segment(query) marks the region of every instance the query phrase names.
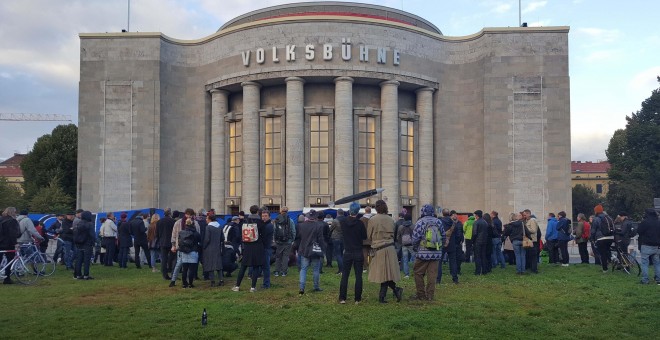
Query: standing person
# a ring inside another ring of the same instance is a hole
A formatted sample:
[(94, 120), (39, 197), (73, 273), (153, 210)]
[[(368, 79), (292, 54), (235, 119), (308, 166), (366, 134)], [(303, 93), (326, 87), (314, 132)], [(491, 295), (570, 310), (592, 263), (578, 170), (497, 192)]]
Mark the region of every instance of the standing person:
[(153, 214), (147, 232), (148, 249), (149, 247), (151, 261), (150, 262), (150, 267), (152, 268), (152, 272), (158, 272), (158, 269), (156, 267), (156, 262), (159, 256), (160, 249), (160, 245), (158, 244), (158, 240), (156, 236), (157, 230), (157, 223), (161, 217), (157, 214)]
[(508, 237), (511, 241), (515, 255), (516, 265), (516, 270), (518, 275), (522, 275), (525, 273), (526, 251), (522, 244), (523, 239), (523, 235), (529, 238), (531, 234), (527, 229), (524, 224), (523, 218), (521, 214), (511, 213), (509, 218), (510, 222), (505, 227), (504, 232), (504, 236)]
[[(179, 259), (182, 264), (182, 278), (183, 284), (182, 288), (194, 288), (194, 281), (197, 274), (197, 265), (199, 261), (199, 252), (201, 240), (201, 236), (198, 230), (198, 225), (194, 218), (194, 212), (181, 223), (181, 229), (177, 234), (177, 239), (174, 245), (180, 254)], [(172, 279), (175, 279), (174, 274)]]
[(141, 269), (140, 248), (144, 251), (149, 266), (151, 269), (151, 259), (150, 254), (148, 248), (148, 242), (147, 240), (145, 223), (143, 219), (145, 218), (146, 214), (142, 215), (137, 215), (134, 219), (130, 221), (130, 232), (133, 237), (134, 247), (134, 256), (135, 264), (137, 269)]
[(463, 261), (464, 255), (465, 255), (463, 251), (464, 235), (463, 223), (458, 219), (458, 215), (455, 210), (451, 210), (450, 213), (451, 218), (455, 227), (456, 241), (456, 252), (457, 274), (461, 276), (461, 265)]
[(355, 295), (354, 299), (356, 304), (360, 304), (363, 288), (362, 273), (364, 261), (362, 250), (363, 240), (367, 238), (367, 233), (364, 225), (361, 220), (357, 218), (361, 206), (356, 202), (352, 202), (349, 208), (349, 217), (340, 220), (340, 226), (343, 239), (344, 254), (343, 255), (342, 274), (340, 282), (339, 303), (344, 305), (347, 297), (347, 289), (350, 272), (352, 266), (356, 275), (355, 286)]
[(326, 242), (325, 254), (326, 262), (326, 267), (332, 267), (333, 253), (333, 248), (331, 234), (331, 229), (332, 221), (334, 220), (330, 214), (326, 214), (323, 220), (324, 224), (324, 238)]
[(594, 209), (595, 216), (592, 222), (590, 239), (595, 241), (597, 250), (598, 250), (600, 261), (603, 271), (603, 273), (607, 273), (608, 269), (608, 263), (610, 259), (610, 248), (614, 238), (613, 233), (614, 223), (611, 217), (607, 216), (604, 212), (602, 205), (598, 204)]
[(574, 231), (575, 241), (578, 246), (578, 248), (582, 264), (589, 264), (589, 254), (587, 249), (588, 237), (590, 229), (589, 223), (583, 213), (579, 213), (577, 217), (578, 218), (578, 222)]
[(333, 254), (336, 259), (338, 268), (337, 274), (341, 274), (343, 271), (343, 247), (341, 222), (346, 219), (343, 209), (338, 209), (336, 218), (332, 220), (330, 228), (331, 244), (333, 248)]
[(115, 217), (113, 213), (109, 212), (107, 216), (100, 229), (100, 234), (102, 238), (102, 245), (106, 250), (105, 260), (103, 264), (106, 266), (113, 266), (113, 260), (115, 255), (118, 229), (115, 223)]
[(250, 214), (244, 220), (241, 227), (242, 241), (242, 254), (241, 265), (235, 285), (231, 290), (237, 292), (240, 290), (240, 286), (246, 271), (250, 266), (251, 270), (251, 285), (250, 292), (256, 292), (256, 286), (260, 268), (265, 264), (265, 248), (271, 245), (272, 240), (269, 242), (265, 236), (265, 223), (258, 214), (259, 207), (255, 205), (250, 207)]
[(558, 243), (558, 238), (557, 227), (558, 221), (556, 218), (554, 213), (549, 213), (548, 216), (546, 230), (546, 243), (549, 255), (549, 264), (559, 264)]
[(402, 267), (404, 274), (404, 279), (409, 279), (410, 275), (410, 271), (411, 263), (414, 262), (415, 257), (415, 253), (413, 249), (412, 237), (413, 235), (413, 226), (411, 221), (404, 215), (404, 221), (400, 225), (397, 231), (396, 239), (401, 246), (401, 257)]
[(646, 209), (644, 219), (640, 224), (638, 230), (638, 239), (640, 244), (642, 277), (640, 283), (645, 284), (649, 284), (649, 275), (648, 270), (650, 257), (652, 257), (654, 268), (654, 276), (657, 285), (660, 285), (660, 223), (657, 212), (653, 209)]
[[(194, 243), (194, 239), (189, 239), (185, 249), (181, 250), (179, 246), (179, 242), (182, 238), (179, 236), (180, 232), (186, 229), (190, 229), (189, 226), (194, 226), (195, 231), (199, 234), (200, 227), (195, 218), (195, 211), (191, 208), (186, 208), (182, 217), (176, 220), (172, 232), (171, 242), (172, 246), (171, 251), (176, 253), (176, 262), (173, 269), (169, 287), (174, 287), (179, 273), (182, 269), (184, 263), (188, 263), (188, 273), (192, 272), (194, 279), (197, 275), (197, 263), (199, 259), (199, 249), (196, 250), (197, 261), (193, 262), (195, 255), (188, 255), (183, 251), (188, 251), (194, 247), (189, 243)], [(184, 274), (182, 280), (185, 284), (187, 280)], [(191, 233), (185, 233), (185, 236), (189, 236)], [(195, 268), (191, 270), (191, 264)], [(181, 216), (180, 213), (177, 215)]]
[(32, 220), (28, 216), (28, 211), (24, 209), (20, 213), (18, 217), (16, 218), (19, 223), (19, 229), (20, 235), (17, 241), (20, 244), (31, 243), (35, 237), (38, 241), (43, 241), (45, 240), (39, 233), (36, 229)]
[(388, 287), (391, 288), (398, 302), (402, 299), (403, 288), (396, 286), (396, 282), (400, 280), (400, 273), (396, 251), (394, 245), (394, 232), (395, 222), (388, 214), (388, 208), (386, 203), (382, 200), (378, 200), (375, 205), (377, 214), (369, 219), (369, 223), (367, 227), (367, 235), (370, 240), (373, 255), (371, 260), (368, 278), (370, 282), (380, 283), (379, 303), (388, 303), (385, 299)]
[(168, 273), (171, 273), (173, 269), (175, 258), (175, 254), (171, 252), (172, 245), (171, 241), (173, 228), (176, 221), (172, 217), (172, 212), (170, 208), (166, 208), (164, 212), (164, 217), (157, 222), (156, 235), (157, 242), (160, 248), (161, 272), (163, 279), (168, 280), (172, 280)]
[[(18, 238), (20, 234), (20, 228), (19, 223), (16, 219), (16, 208), (12, 207), (7, 207), (3, 212), (0, 218), (0, 250), (15, 250)], [(11, 278), (11, 269), (8, 265), (4, 272), (5, 278), (2, 284), (12, 284), (15, 282)], [(16, 256), (12, 251), (4, 254), (8, 262), (12, 260)]]
[(464, 225), (464, 231), (465, 249), (466, 247), (464, 258), (464, 262), (471, 262), (470, 259), (473, 254), (473, 237), (474, 233), (473, 231), (473, 227), (475, 220), (475, 215), (470, 215)]
[(475, 210), (474, 215), (475, 219), (472, 230), (473, 236), (472, 238), (474, 250), (475, 275), (485, 275), (488, 271), (486, 265), (486, 261), (490, 262), (490, 254), (487, 254), (486, 247), (487, 242), (491, 242), (488, 236), (488, 223), (483, 218), (483, 212), (480, 210)]
[(60, 238), (63, 242), (64, 252), (64, 262), (68, 271), (73, 269), (73, 257), (74, 253), (73, 246), (73, 224), (75, 213), (69, 211), (62, 222), (62, 229), (60, 233)]
[(559, 219), (557, 225), (557, 233), (558, 247), (561, 254), (561, 266), (565, 267), (569, 267), (569, 262), (568, 243), (571, 239), (571, 221), (566, 218), (566, 214), (563, 210), (558, 213)]
[(323, 233), (325, 223), (321, 220), (316, 220), (317, 216), (323, 219), (323, 212), (318, 212), (311, 210), (308, 214), (308, 218), (298, 226), (298, 233), (300, 240), (298, 248), (298, 252), (301, 257), (300, 262), (301, 267), (299, 275), (299, 295), (303, 295), (305, 291), (307, 271), (309, 266), (313, 266), (313, 278), (314, 292), (323, 291), (320, 287), (320, 276), (322, 263), (326, 245)]
[(618, 248), (624, 253), (628, 254), (628, 248), (630, 244), (631, 234), (634, 228), (626, 212), (620, 212), (618, 217), (621, 221), (620, 228), (615, 228), (614, 238)]
[(289, 256), (291, 251), (291, 246), (295, 238), (296, 232), (295, 222), (288, 216), (288, 207), (282, 207), (279, 214), (274, 221), (274, 229), (275, 227), (274, 235), (276, 247), (275, 259), (275, 270), (274, 274), (276, 277), (280, 275), (285, 276), (287, 275), (288, 269)]
[[(369, 255), (371, 248), (371, 240), (368, 238), (363, 241), (363, 256), (365, 260), (364, 266), (363, 273), (368, 271), (369, 267)], [(364, 209), (364, 213), (361, 219), (368, 231), (368, 225), (369, 219), (373, 216), (371, 207), (367, 206)]]
[(62, 260), (63, 265), (65, 256), (63, 244), (62, 240), (59, 237), (61, 230), (62, 225), (62, 221), (64, 218), (63, 214), (58, 213), (56, 217), (56, 221), (47, 229), (47, 233), (55, 240), (56, 245), (56, 249), (53, 255), (53, 260), (56, 264), (61, 257)]
[(210, 287), (216, 287), (215, 274), (217, 274), (218, 280), (218, 286), (224, 286), (223, 275), (223, 256), (222, 252), (224, 248), (224, 235), (215, 215), (211, 213), (208, 213), (206, 219), (207, 225), (205, 235), (202, 243), (203, 253), (203, 269), (210, 279)]
[[(435, 291), (435, 282), (442, 255), (442, 251), (436, 245), (429, 242), (427, 235), (433, 234), (433, 231), (441, 233), (442, 243), (446, 242), (446, 235), (441, 221), (434, 216), (434, 207), (430, 204), (425, 204), (420, 211), (421, 216), (416, 223), (413, 232), (413, 237), (412, 242), (416, 257), (413, 269), (416, 289), (416, 294), (413, 298), (419, 300), (433, 300)], [(426, 284), (423, 282), (426, 276)]]
[(262, 288), (267, 289), (271, 287), (270, 272), (271, 258), (272, 256), (274, 240), (274, 229), (273, 224), (270, 218), (270, 214), (268, 210), (264, 209), (261, 213), (261, 218), (264, 223), (264, 233), (263, 237), (265, 238), (264, 249), (264, 262), (262, 268), (263, 275), (263, 279)]
[(501, 221), (498, 216), (499, 215), (497, 211), (492, 211), (490, 214), (492, 221), (493, 230), (492, 241), (492, 266), (495, 267), (499, 264), (502, 269), (506, 268), (505, 267), (505, 261), (504, 256), (502, 250), (502, 236), (503, 226)]
[(538, 224), (536, 220), (532, 215), (530, 209), (525, 209), (523, 215), (525, 226), (527, 230), (531, 234), (530, 238), (534, 244), (532, 248), (526, 249), (526, 266), (530, 269), (532, 273), (538, 273), (538, 247), (539, 241), (538, 236), (539, 228)]
[[(445, 257), (446, 253), (448, 262), (450, 274), (452, 277), (452, 281), (455, 285), (459, 283), (457, 265), (457, 251), (459, 235), (458, 234), (456, 225), (450, 216), (451, 214), (448, 209), (442, 209), (442, 218), (439, 220), (442, 222), (443, 232), (445, 233), (446, 239), (443, 247), (441, 259)], [(438, 266), (438, 271), (436, 283), (441, 283), (442, 271), (442, 261), (439, 261)]]
[(130, 230), (130, 224), (127, 220), (127, 214), (123, 212), (120, 216), (120, 224), (118, 228), (119, 255), (119, 268), (127, 268), (129, 248), (133, 246)]
[[(96, 235), (94, 223), (92, 221), (92, 215), (90, 211), (85, 211), (81, 213), (81, 219), (74, 231), (74, 239), (77, 249), (78, 248), (74, 273), (74, 278), (81, 280), (90, 280), (94, 278), (89, 275), (90, 262), (92, 255), (92, 248), (96, 239)], [(82, 267), (84, 262), (84, 269)]]
[(225, 277), (231, 277), (231, 273), (239, 267), (236, 262), (238, 251), (241, 241), (240, 228), (238, 224), (240, 220), (238, 216), (233, 216), (230, 222), (223, 227), (223, 235), (225, 239), (223, 253), (223, 270), (225, 274)]

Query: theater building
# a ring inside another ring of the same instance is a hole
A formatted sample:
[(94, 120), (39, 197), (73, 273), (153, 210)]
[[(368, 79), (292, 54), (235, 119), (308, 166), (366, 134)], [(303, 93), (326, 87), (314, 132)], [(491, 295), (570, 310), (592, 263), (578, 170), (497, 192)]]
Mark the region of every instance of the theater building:
[(392, 8), (355, 3), (319, 2), (275, 6), (247, 13), (224, 24), (215, 34), (195, 40), (180, 40), (157, 33), (82, 33), (80, 57), (78, 204), (86, 209), (105, 211), (148, 207), (213, 208), (222, 213), (246, 209), (252, 204), (299, 209), (305, 206), (324, 206), (341, 197), (380, 186), (386, 190), (378, 196), (360, 201), (367, 205), (384, 198), (394, 214), (404, 206), (416, 211), (425, 203), (465, 211), (498, 209), (502, 214), (529, 208), (539, 217), (550, 211), (571, 211), (570, 124), (568, 58), (568, 27), (529, 27), (485, 28), (470, 36), (448, 37), (424, 18)]

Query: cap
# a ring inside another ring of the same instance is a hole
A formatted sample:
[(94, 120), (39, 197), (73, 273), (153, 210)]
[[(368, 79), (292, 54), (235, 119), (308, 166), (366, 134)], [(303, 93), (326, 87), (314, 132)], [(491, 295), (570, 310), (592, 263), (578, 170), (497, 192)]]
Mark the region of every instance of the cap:
[(85, 211), (82, 209), (78, 209), (77, 208), (76, 213), (81, 213)]
[(307, 213), (307, 217), (311, 219), (316, 219), (317, 213), (316, 215), (316, 210), (312, 209)]
[(240, 220), (239, 216), (233, 216), (231, 220)]
[(67, 215), (75, 215), (75, 212), (70, 211), (65, 214)]
[(20, 211), (20, 215), (27, 215), (29, 214), (28, 210), (24, 209)]

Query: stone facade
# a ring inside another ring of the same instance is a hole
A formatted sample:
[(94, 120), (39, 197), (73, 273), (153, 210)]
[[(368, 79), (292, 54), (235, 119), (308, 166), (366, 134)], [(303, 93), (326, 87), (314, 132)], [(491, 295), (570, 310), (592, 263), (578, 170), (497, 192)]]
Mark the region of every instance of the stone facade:
[[(292, 210), (315, 204), (323, 205), (357, 191), (360, 180), (373, 175), (393, 214), (406, 205), (416, 211), (425, 202), (463, 212), (494, 209), (504, 214), (529, 208), (538, 216), (561, 210), (570, 211), (570, 124), (568, 60), (568, 27), (516, 28), (488, 28), (467, 37), (448, 37), (422, 18), (387, 7), (349, 3), (307, 3), (268, 8), (233, 19), (212, 36), (192, 41), (176, 40), (158, 33), (115, 33), (81, 34), (79, 206), (93, 210), (117, 210), (147, 207), (206, 207), (225, 213), (255, 205), (289, 206)], [(241, 195), (230, 195), (229, 124), (242, 121)], [(311, 120), (326, 115), (330, 122), (320, 150), (329, 150), (318, 174), (311, 148)], [(274, 168), (267, 164), (272, 158), (265, 145), (265, 121), (280, 116), (282, 140)], [(401, 122), (411, 122), (413, 152), (409, 154), (413, 167), (404, 167)], [(366, 117), (377, 126), (372, 135), (360, 130), (359, 117)], [(268, 194), (272, 179), (267, 171), (282, 168), (273, 173), (281, 179), (279, 192)], [(363, 136), (374, 136), (374, 152), (360, 147)], [(413, 195), (401, 195), (410, 183)]]

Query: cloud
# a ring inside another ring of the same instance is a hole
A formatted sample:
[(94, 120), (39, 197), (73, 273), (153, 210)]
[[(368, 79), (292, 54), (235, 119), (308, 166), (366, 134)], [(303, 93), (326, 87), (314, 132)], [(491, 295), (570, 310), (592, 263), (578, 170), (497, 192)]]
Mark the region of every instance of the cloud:
[(652, 91), (660, 87), (660, 85), (657, 80), (657, 77), (660, 76), (660, 66), (655, 66), (641, 71), (634, 75), (628, 83), (627, 90), (634, 96), (639, 97), (644, 99), (649, 97)]
[(553, 22), (549, 19), (545, 19), (547, 20), (542, 20), (528, 23), (528, 26), (531, 27), (542, 27), (551, 26), (551, 22)]
[(591, 27), (580, 27), (576, 29), (578, 34), (581, 38), (586, 38), (591, 45), (602, 44), (610, 44), (614, 43), (618, 41), (622, 38), (623, 34), (619, 30), (615, 29), (607, 29)]
[(605, 151), (614, 132), (595, 132), (587, 130), (581, 130), (576, 132), (572, 132), (571, 139), (571, 159), (575, 161), (593, 161), (606, 160)]
[(511, 8), (512, 8), (511, 4), (507, 3), (498, 3), (492, 10), (493, 12), (501, 14), (510, 12)]
[(597, 50), (591, 52), (581, 59), (589, 63), (604, 62), (612, 62), (621, 59), (623, 53), (619, 50)]
[(530, 13), (538, 9), (545, 7), (547, 3), (547, 1), (533, 1), (528, 4), (522, 9), (522, 13), (525, 14)]

